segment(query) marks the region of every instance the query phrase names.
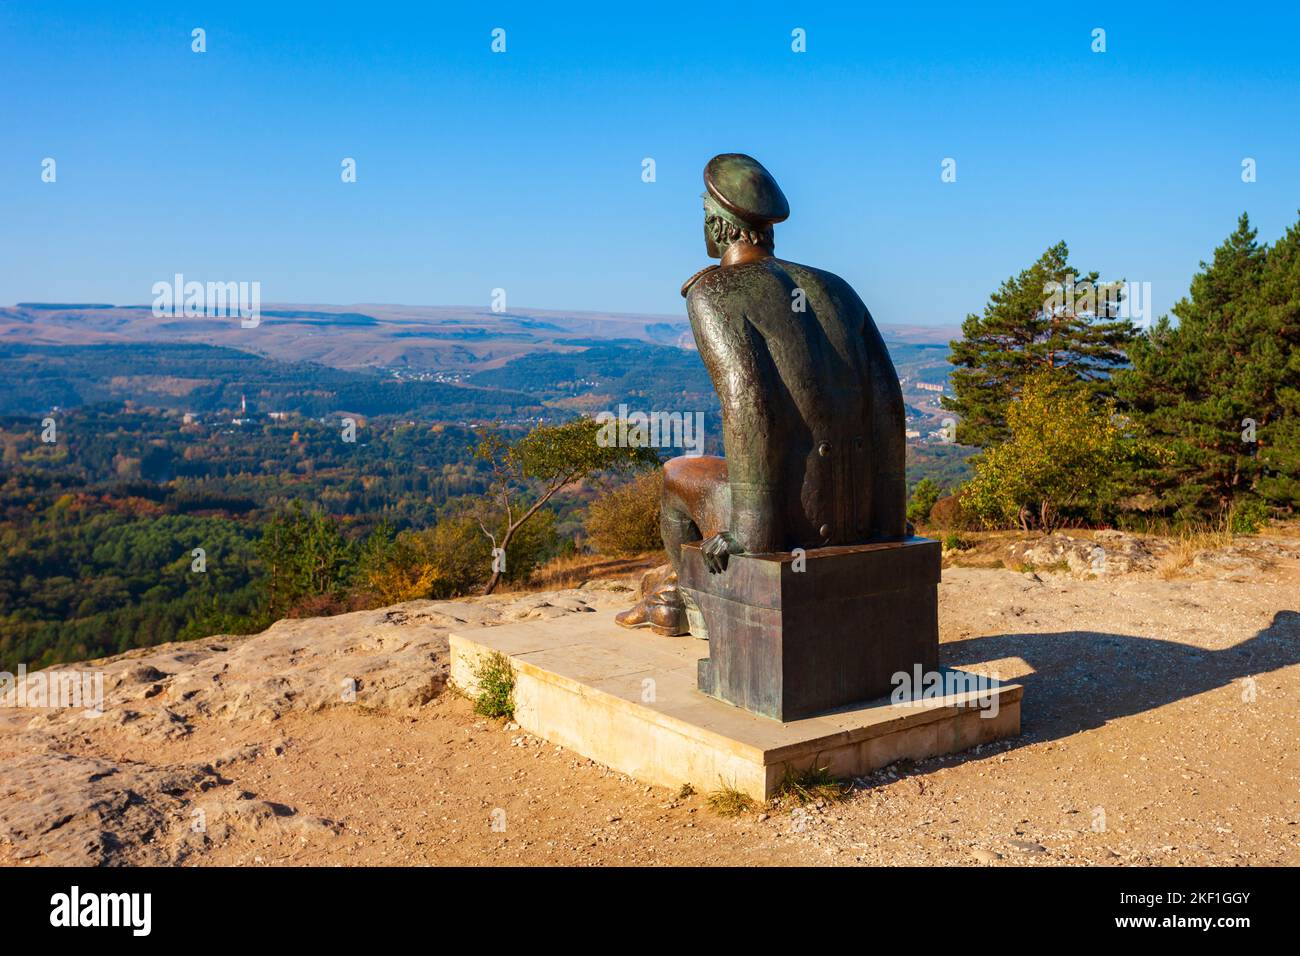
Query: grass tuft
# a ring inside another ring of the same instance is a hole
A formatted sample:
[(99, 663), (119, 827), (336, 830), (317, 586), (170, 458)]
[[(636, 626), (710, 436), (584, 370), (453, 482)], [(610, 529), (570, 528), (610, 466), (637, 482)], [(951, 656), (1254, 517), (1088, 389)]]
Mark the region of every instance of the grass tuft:
[(1189, 567), (1200, 552), (1232, 546), (1234, 538), (1230, 524), (1225, 521), (1216, 526), (1201, 524), (1189, 524), (1178, 528), (1170, 550), (1163, 557), (1157, 569), (1159, 576), (1165, 580), (1170, 580)]
[(848, 796), (852, 789), (851, 785), (834, 777), (830, 772), (828, 767), (818, 767), (816, 762), (805, 770), (796, 770), (788, 765), (777, 791), (777, 799), (787, 798), (800, 805), (821, 801), (832, 802), (844, 799)]
[(736, 817), (755, 808), (755, 802), (746, 794), (720, 780), (721, 788), (711, 792), (707, 796), (707, 804), (712, 811), (723, 817)]

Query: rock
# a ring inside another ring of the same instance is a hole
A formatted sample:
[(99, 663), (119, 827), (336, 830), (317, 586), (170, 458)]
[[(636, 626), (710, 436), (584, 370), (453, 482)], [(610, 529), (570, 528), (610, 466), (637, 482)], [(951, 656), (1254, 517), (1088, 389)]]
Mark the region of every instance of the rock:
[[(219, 768), (246, 761), (255, 759), (263, 753), (265, 749), (260, 745), (252, 744), (227, 751), (217, 757), (212, 763), (213, 768)], [(282, 752), (282, 745), (276, 745), (271, 751), (278, 754)]]
[(974, 859), (981, 863), (990, 864), (998, 860), (1002, 859), (1002, 855), (994, 851), (982, 848), (974, 848), (971, 854)]
[(123, 668), (113, 675), (113, 689), (126, 686), (146, 685), (150, 687), (161, 687), (161, 683), (169, 676), (146, 662), (135, 662), (128, 666)]
[(579, 613), (594, 612), (595, 609), (584, 601), (576, 597), (559, 595), (551, 598), (548, 603), (553, 607), (573, 612)]
[(1037, 854), (1046, 852), (1046, 848), (1040, 844), (1030, 841), (1014, 839), (1007, 841), (1009, 845), (1020, 852)]
[[(395, 608), (351, 613), (328, 618), (283, 620), (256, 636), (203, 640), (151, 649), (152, 658), (141, 661), (138, 652), (103, 662), (106, 716), (111, 724), (127, 725), (144, 735), (171, 738), (185, 734), (196, 716), (227, 720), (274, 720), (292, 711), (313, 712), (332, 707), (361, 706), (377, 710), (402, 712), (416, 709), (434, 699), (444, 688), (447, 674), (446, 629), (426, 622), (438, 621), (452, 626), (461, 616), (399, 605)], [(482, 623), (498, 623), (501, 614), (463, 614)], [(52, 714), (55, 723), (71, 719), (71, 711)]]
[(97, 758), (55, 753), (24, 754), (7, 762), (0, 787), (0, 837), (14, 845), (19, 855), (49, 865), (96, 866), (115, 863), (154, 865), (179, 862), (160, 835), (183, 832), (188, 826), (189, 796), (220, 783), (217, 774), (208, 766), (153, 767), (131, 762), (113, 763)]
[(1059, 533), (1044, 536), (1035, 540), (1016, 542), (1009, 546), (1006, 564), (1013, 568), (1027, 568), (1031, 571), (1048, 570), (1068, 571), (1075, 577), (1106, 576), (1153, 570), (1155, 566), (1155, 556), (1144, 541), (1117, 531), (1099, 532), (1090, 540)]
[(598, 580), (584, 581), (578, 587), (583, 590), (597, 590), (619, 592), (627, 592), (635, 590), (625, 582), (611, 579), (596, 579)]
[(200, 849), (210, 842), (223, 843), (236, 836), (269, 830), (296, 836), (305, 834), (326, 835), (337, 835), (341, 829), (337, 823), (324, 819), (300, 815), (294, 808), (278, 803), (254, 799), (241, 795), (235, 799), (218, 800), (214, 799), (197, 801), (188, 814), (189, 823), (185, 831), (178, 835), (173, 853), (181, 858)]
[(1267, 568), (1271, 563), (1269, 559), (1243, 547), (1233, 547), (1199, 552), (1192, 560), (1192, 569), (1212, 573), (1224, 581), (1246, 581), (1252, 579)]

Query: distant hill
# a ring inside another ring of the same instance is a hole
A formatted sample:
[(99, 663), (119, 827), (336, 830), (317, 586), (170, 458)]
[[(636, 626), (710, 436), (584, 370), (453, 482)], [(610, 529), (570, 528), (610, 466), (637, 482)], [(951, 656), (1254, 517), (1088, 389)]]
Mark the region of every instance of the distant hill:
[(337, 368), (383, 367), (425, 371), (495, 368), (523, 355), (571, 350), (570, 339), (626, 340), (663, 345), (689, 344), (689, 326), (683, 317), (515, 310), (494, 314), (489, 308), (376, 305), (335, 306), (266, 304), (256, 328), (243, 328), (238, 318), (173, 316), (155, 317), (148, 305), (113, 306), (98, 304), (25, 303), (0, 309), (0, 342), (34, 345), (89, 345), (161, 343), (218, 345), (285, 361), (309, 361)]
[(313, 417), (346, 411), (363, 415), (411, 415), (432, 420), (523, 418), (545, 411), (533, 396), (509, 387), (482, 388), (424, 380), (404, 380), (373, 369), (342, 370), (305, 362), (283, 362), (231, 349), (204, 345), (154, 344), (113, 344), (64, 347), (0, 343), (0, 379), (10, 386), (0, 391), (0, 414), (35, 414), (56, 406), (64, 408), (131, 401), (146, 406), (202, 413), (238, 408), (244, 397), (258, 412), (289, 411)]
[[(565, 353), (593, 341), (641, 343), (689, 350), (695, 348), (686, 317), (676, 316), (519, 309), (496, 313), (487, 308), (449, 306), (264, 304), (258, 327), (244, 329), (237, 318), (154, 316), (149, 305), (26, 303), (0, 308), (0, 343), (50, 345), (203, 344), (231, 348), (289, 362), (308, 361), (343, 369), (374, 367), (437, 372), (496, 369), (524, 355)], [(883, 325), (882, 332), (890, 343), (925, 345), (943, 344), (957, 335), (957, 328)]]
[[(525, 310), (496, 313), (487, 308), (374, 305), (268, 305), (261, 310), (259, 326), (245, 330), (237, 318), (155, 316), (146, 305), (26, 303), (0, 309), (0, 371), (14, 387), (0, 395), (0, 413), (19, 414), (98, 403), (131, 401), (148, 406), (196, 412), (236, 408), (244, 394), (259, 411), (295, 411), (312, 417), (342, 410), (365, 415), (406, 415), (430, 421), (528, 421), (613, 411), (625, 402), (631, 411), (703, 412), (707, 452), (721, 452), (721, 425), (717, 401), (685, 317)], [(909, 428), (930, 437), (946, 418), (937, 393), (920, 387), (947, 384), (949, 342), (958, 329), (884, 325), (881, 330), (904, 388)]]

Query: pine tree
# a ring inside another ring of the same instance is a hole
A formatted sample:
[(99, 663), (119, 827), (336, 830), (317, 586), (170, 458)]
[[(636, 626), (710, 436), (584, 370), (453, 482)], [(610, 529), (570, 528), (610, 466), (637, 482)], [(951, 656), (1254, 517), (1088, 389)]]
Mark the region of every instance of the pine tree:
[(1058, 370), (1087, 385), (1091, 394), (1110, 393), (1109, 374), (1126, 361), (1126, 350), (1136, 333), (1129, 319), (1115, 317), (1119, 310), (1118, 284), (1105, 288), (1097, 287), (1098, 272), (1081, 273), (1069, 264), (1067, 243), (1061, 242), (1047, 249), (1031, 267), (1005, 281), (989, 300), (982, 315), (969, 314), (962, 326), (963, 339), (952, 342), (950, 362), (958, 367), (949, 376), (956, 397), (943, 399), (944, 407), (959, 414), (956, 436), (958, 443), (986, 447), (1008, 439), (1006, 421), (1007, 406), (1031, 374), (1044, 369)]
[(1169, 464), (1137, 474), (1137, 480), (1155, 493), (1162, 508), (1182, 519), (1215, 517), (1251, 501), (1289, 507), (1300, 502), (1300, 416), (1300, 223), (1271, 250), (1257, 241), (1257, 233), (1243, 213), (1236, 228), (1192, 280), (1190, 294), (1173, 306), (1177, 326), (1163, 318), (1130, 349), (1132, 368), (1116, 375), (1118, 393), (1127, 410), (1172, 453)]
[(1272, 397), (1268, 424), (1259, 429), (1257, 457), (1261, 472), (1254, 488), (1264, 501), (1275, 507), (1293, 510), (1300, 507), (1300, 220), (1270, 249), (1261, 289), (1269, 342), (1274, 344), (1276, 350), (1261, 348), (1261, 352), (1268, 355), (1273, 385), (1269, 393)]

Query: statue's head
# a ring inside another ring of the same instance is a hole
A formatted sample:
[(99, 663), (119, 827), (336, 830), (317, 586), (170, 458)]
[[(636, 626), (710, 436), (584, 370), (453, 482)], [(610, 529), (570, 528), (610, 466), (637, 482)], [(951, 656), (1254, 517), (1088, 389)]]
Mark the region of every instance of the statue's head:
[(788, 202), (771, 174), (753, 158), (743, 154), (729, 153), (716, 156), (705, 167), (704, 224), (707, 254), (719, 259), (728, 247), (737, 242), (743, 242), (771, 251), (774, 247), (774, 224), (785, 220), (789, 214)]

